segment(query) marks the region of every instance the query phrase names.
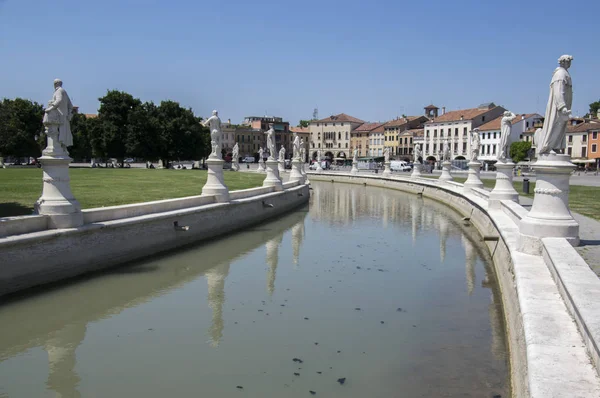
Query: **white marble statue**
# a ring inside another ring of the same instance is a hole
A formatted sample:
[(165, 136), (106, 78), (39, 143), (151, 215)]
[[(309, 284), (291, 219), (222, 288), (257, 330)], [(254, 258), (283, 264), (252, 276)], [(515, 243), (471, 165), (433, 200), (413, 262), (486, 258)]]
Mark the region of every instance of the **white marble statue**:
[(451, 152), (450, 148), (447, 137), (445, 140), (444, 138), (442, 157), (444, 162), (445, 161), (450, 161), (451, 159)]
[(512, 121), (516, 118), (515, 114), (509, 111), (505, 111), (501, 120), (501, 133), (499, 146), (498, 151), (497, 160), (502, 162), (506, 161), (510, 154), (509, 150), (511, 132), (512, 130)]
[(389, 147), (385, 147), (383, 151), (384, 156), (384, 160), (386, 163), (390, 161), (390, 152)]
[(420, 144), (415, 144), (414, 153), (414, 163), (420, 163), (420, 159), (422, 158), (422, 154)]
[(206, 120), (202, 124), (209, 127), (211, 138), (211, 143), (212, 151), (209, 157), (216, 157), (220, 159), (222, 156), (220, 148), (221, 130), (221, 121), (218, 115), (218, 110), (212, 110), (212, 116)]
[(262, 147), (259, 147), (259, 163), (262, 163), (263, 161), (263, 157), (264, 151)]
[(274, 134), (274, 130), (272, 124), (269, 129), (264, 133), (267, 135), (266, 142), (267, 148), (269, 152), (269, 160), (275, 160), (275, 151)]
[(353, 152), (353, 163), (357, 163), (358, 161), (358, 149), (355, 149)]
[(536, 131), (535, 136), (535, 141), (537, 145), (537, 151), (538, 155), (553, 153), (557, 150), (564, 149), (565, 145), (565, 136), (567, 125), (571, 116), (571, 110), (573, 97), (571, 76), (567, 70), (570, 68), (573, 57), (569, 55), (563, 55), (558, 59), (559, 67), (555, 69), (551, 80), (549, 97), (546, 110), (543, 128)]
[(59, 79), (54, 79), (54, 93), (52, 98), (48, 103), (49, 106), (45, 109), (44, 122), (53, 122), (58, 125), (58, 140), (63, 147), (65, 148), (73, 145), (73, 138), (70, 127), (70, 123), (73, 113), (73, 106), (69, 97), (66, 91), (62, 86), (63, 82)]
[(236, 163), (239, 161), (239, 148), (238, 143), (236, 143), (233, 148), (232, 153), (233, 162)]
[(285, 160), (285, 149), (283, 145), (282, 144), (279, 153), (279, 161), (282, 162)]
[(471, 131), (471, 155), (470, 160), (473, 162), (478, 161), (478, 157), (480, 153), (480, 147), (481, 145), (480, 140), (479, 129), (476, 128)]
[(322, 154), (321, 156), (321, 152), (320, 148), (317, 152), (317, 161), (320, 165), (321, 164)]
[(306, 157), (305, 156), (305, 151), (304, 140), (302, 139), (300, 139), (300, 144), (299, 142), (300, 148), (300, 157), (302, 162), (305, 162)]
[(293, 150), (293, 154), (292, 152), (293, 158), (294, 159), (299, 159), (301, 155), (300, 154), (300, 139), (298, 135), (294, 131)]

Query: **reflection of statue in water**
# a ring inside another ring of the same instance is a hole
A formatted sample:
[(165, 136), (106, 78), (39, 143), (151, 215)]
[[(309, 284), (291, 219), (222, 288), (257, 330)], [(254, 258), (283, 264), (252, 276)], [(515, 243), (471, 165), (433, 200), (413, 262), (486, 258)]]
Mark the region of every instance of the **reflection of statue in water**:
[(221, 136), (221, 121), (218, 115), (218, 111), (213, 109), (211, 117), (202, 123), (205, 126), (209, 126), (210, 133), (211, 139), (211, 143), (212, 151), (209, 157), (214, 159), (215, 158), (221, 158), (220, 142)]
[(213, 313), (211, 326), (209, 332), (211, 340), (210, 344), (214, 347), (218, 346), (223, 334), (223, 329), (224, 325), (222, 311), (225, 300), (225, 296), (224, 287), (226, 278), (228, 275), (230, 267), (230, 263), (224, 263), (210, 269), (205, 274), (208, 286), (208, 303)]
[(571, 76), (567, 70), (570, 68), (573, 57), (569, 55), (564, 55), (559, 58), (559, 67), (555, 69), (551, 80), (549, 97), (546, 110), (543, 128), (536, 131), (534, 140), (537, 145), (537, 149), (538, 155), (542, 155), (552, 153), (556, 150), (565, 149), (565, 135), (568, 122), (571, 117), (571, 110), (573, 97)]
[(498, 151), (497, 160), (504, 162), (509, 158), (509, 149), (510, 139), (512, 128), (512, 121), (516, 118), (515, 114), (509, 111), (505, 111), (501, 120), (501, 129), (500, 142), (498, 147)]
[(475, 273), (475, 267), (477, 256), (475, 248), (473, 244), (467, 236), (463, 234), (461, 238), (465, 252), (466, 272), (466, 277), (467, 291), (469, 295), (472, 295), (473, 290), (474, 290), (476, 274)]
[(53, 333), (47, 341), (44, 347), (48, 354), (48, 378), (46, 384), (48, 388), (56, 392), (57, 397), (73, 398), (82, 397), (77, 388), (81, 380), (75, 370), (76, 364), (76, 348), (83, 342), (86, 332), (86, 324), (82, 323), (67, 324), (61, 329)]
[[(70, 123), (73, 113), (73, 106), (66, 90), (62, 88), (62, 81), (59, 79), (54, 79), (54, 93), (52, 99), (48, 102), (48, 106), (45, 110), (43, 121), (45, 127), (45, 131), (49, 138), (48, 147), (44, 152), (46, 154), (68, 154), (66, 148), (73, 145), (73, 137), (70, 127)], [(55, 146), (56, 142), (60, 145)]]
[(470, 161), (474, 162), (478, 161), (478, 157), (480, 152), (480, 146), (481, 146), (480, 142), (479, 129), (476, 128), (472, 130), (471, 135), (471, 156)]
[(270, 240), (266, 242), (266, 262), (269, 267), (267, 279), (267, 290), (269, 295), (273, 295), (275, 289), (276, 271), (278, 263), (278, 255), (279, 247), (281, 243), (283, 238), (283, 234), (280, 234), (279, 236)]
[(438, 217), (439, 224), (440, 238), (440, 261), (442, 264), (445, 260), (446, 254), (446, 249), (448, 234), (448, 221), (443, 214)]
[(303, 220), (295, 224), (292, 228), (292, 239), (293, 259), (293, 263), (295, 267), (297, 267), (299, 258), (299, 253), (301, 245), (303, 240), (304, 234), (304, 222)]

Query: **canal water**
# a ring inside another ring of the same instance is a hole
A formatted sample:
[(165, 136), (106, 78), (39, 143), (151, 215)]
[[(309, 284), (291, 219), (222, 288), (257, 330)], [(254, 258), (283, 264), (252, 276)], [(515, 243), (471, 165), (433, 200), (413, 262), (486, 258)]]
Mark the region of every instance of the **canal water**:
[(319, 397), (508, 397), (510, 392), (503, 318), (497, 283), (489, 257), (476, 230), (444, 204), (397, 191), (353, 185), (314, 182), (310, 204), (278, 220), (251, 227), (240, 225), (238, 233), (214, 241), (6, 300), (0, 306), (0, 397)]

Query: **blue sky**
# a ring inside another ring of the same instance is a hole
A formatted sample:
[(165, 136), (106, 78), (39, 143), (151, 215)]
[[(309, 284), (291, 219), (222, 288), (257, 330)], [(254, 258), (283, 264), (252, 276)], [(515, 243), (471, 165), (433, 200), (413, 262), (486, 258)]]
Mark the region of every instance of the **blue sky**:
[(53, 78), (60, 77), (74, 102), (85, 113), (96, 113), (99, 98), (109, 89), (125, 90), (145, 101), (175, 100), (204, 117), (217, 108), (222, 118), (238, 122), (246, 115), (277, 115), (295, 124), (300, 119), (309, 119), (317, 106), (321, 117), (344, 112), (368, 121), (386, 121), (402, 114), (417, 115), (431, 102), (448, 110), (474, 107), (490, 100), (517, 113), (544, 112), (550, 79), (559, 56), (565, 53), (575, 56), (571, 70), (574, 83), (574, 114), (585, 114), (589, 103), (600, 99), (599, 2), (546, 0), (490, 2), (481, 0), (429, 1), (305, 1), (239, 0), (222, 1), (162, 0), (128, 0), (76, 1), (0, 0), (0, 97), (25, 97), (45, 104), (51, 98)]

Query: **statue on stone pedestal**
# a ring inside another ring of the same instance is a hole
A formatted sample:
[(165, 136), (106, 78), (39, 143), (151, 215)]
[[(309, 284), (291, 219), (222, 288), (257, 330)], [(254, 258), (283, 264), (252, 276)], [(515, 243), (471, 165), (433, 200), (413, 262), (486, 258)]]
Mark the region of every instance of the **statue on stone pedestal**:
[(516, 118), (515, 114), (509, 111), (505, 111), (501, 120), (501, 133), (499, 146), (498, 151), (497, 160), (502, 162), (506, 161), (510, 154), (509, 152), (510, 138), (511, 133), (512, 129), (512, 121)]
[(211, 117), (202, 123), (205, 126), (209, 126), (210, 133), (211, 137), (211, 143), (212, 151), (209, 157), (214, 158), (216, 157), (220, 159), (222, 155), (221, 154), (220, 146), (221, 128), (221, 121), (218, 115), (218, 111), (213, 109)]
[(282, 162), (285, 160), (285, 149), (283, 145), (282, 144), (279, 153), (279, 161)]
[(320, 148), (317, 152), (317, 161), (320, 165), (321, 163), (321, 152)]
[(469, 159), (473, 162), (478, 161), (478, 157), (480, 152), (480, 142), (479, 129), (476, 128), (471, 131), (471, 159)]
[(259, 161), (257, 162), (262, 163), (264, 161), (263, 157), (264, 151), (262, 147), (259, 147)]
[(272, 124), (269, 129), (265, 134), (267, 135), (266, 142), (267, 148), (269, 151), (269, 160), (275, 160), (275, 145), (273, 137), (274, 133), (274, 130)]
[(353, 152), (353, 163), (357, 163), (358, 161), (358, 149), (355, 149)]
[(299, 142), (300, 148), (300, 157), (302, 162), (304, 163), (306, 159), (305, 154), (304, 140), (302, 139), (300, 139), (300, 144)]
[(422, 155), (421, 148), (419, 144), (415, 144), (414, 153), (414, 163), (420, 163), (421, 161)]
[(384, 162), (386, 162), (386, 163), (390, 161), (390, 152), (389, 147), (385, 147), (383, 151), (384, 157)]
[(537, 151), (539, 155), (554, 153), (558, 150), (565, 148), (565, 135), (568, 122), (571, 117), (571, 110), (573, 97), (571, 76), (567, 70), (570, 68), (573, 57), (569, 55), (563, 55), (558, 59), (559, 67), (555, 69), (551, 80), (549, 97), (546, 110), (543, 128), (536, 131), (534, 140), (537, 145)]
[(293, 159), (296, 160), (300, 158), (300, 139), (296, 132), (294, 132), (293, 149)]
[(446, 139), (444, 139), (443, 147), (443, 151), (442, 156), (444, 162), (452, 160), (451, 159), (451, 152), (450, 148), (447, 137)]
[(59, 79), (54, 79), (54, 93), (52, 98), (48, 103), (49, 106), (45, 109), (44, 120), (43, 120), (47, 132), (53, 133), (48, 129), (58, 128), (58, 140), (65, 151), (67, 147), (73, 145), (73, 138), (70, 127), (70, 123), (73, 113), (73, 106), (69, 97), (66, 91), (62, 86), (63, 82)]

